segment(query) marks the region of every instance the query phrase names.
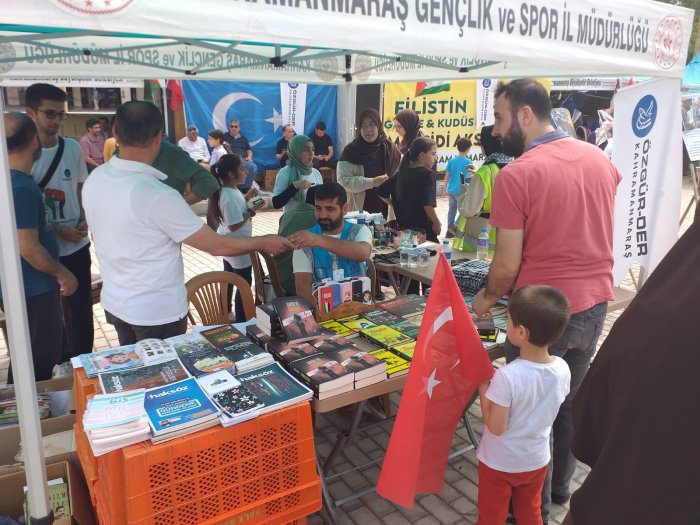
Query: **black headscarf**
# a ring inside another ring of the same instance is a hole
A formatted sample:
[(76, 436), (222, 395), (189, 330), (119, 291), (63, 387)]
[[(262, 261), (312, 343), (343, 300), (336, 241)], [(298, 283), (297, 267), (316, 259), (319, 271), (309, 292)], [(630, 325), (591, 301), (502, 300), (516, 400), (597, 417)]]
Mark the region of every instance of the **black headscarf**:
[(396, 114), (395, 118), (405, 130), (405, 134), (402, 139), (398, 147), (402, 155), (406, 154), (410, 148), (411, 145), (416, 138), (423, 136), (422, 132), (420, 130), (420, 118), (414, 110), (405, 109), (400, 111)]
[[(380, 115), (374, 108), (366, 108), (358, 116), (356, 138), (344, 148), (339, 160), (364, 166), (364, 176), (370, 179), (385, 173), (392, 177), (397, 170), (400, 160), (400, 153), (396, 146), (389, 140), (384, 131)], [(369, 144), (361, 136), (360, 124), (366, 118), (370, 118), (378, 126), (378, 138)]]

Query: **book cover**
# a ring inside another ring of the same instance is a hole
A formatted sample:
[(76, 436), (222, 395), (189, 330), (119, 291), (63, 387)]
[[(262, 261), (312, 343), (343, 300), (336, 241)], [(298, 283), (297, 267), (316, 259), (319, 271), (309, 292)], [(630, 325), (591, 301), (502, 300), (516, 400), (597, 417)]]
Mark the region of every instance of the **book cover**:
[(499, 331), (499, 330), (495, 325), (493, 316), (489, 314), (485, 317), (481, 317), (474, 315), (472, 317), (479, 336), (482, 341), (492, 342), (496, 341)]
[(415, 340), (407, 343), (393, 346), (389, 349), (396, 353), (401, 357), (409, 361), (413, 359), (416, 344)]
[(105, 394), (125, 392), (142, 388), (147, 389), (158, 387), (186, 379), (189, 375), (178, 359), (160, 363), (120, 372), (109, 372), (104, 374), (100, 374), (99, 378), (102, 389)]
[(234, 417), (242, 415), (255, 410), (260, 410), (264, 405), (246, 386), (241, 385), (230, 388), (217, 393), (212, 396), (217, 405), (230, 416)]
[(393, 326), (393, 324), (403, 320), (403, 319), (381, 308), (376, 309), (362, 313), (361, 317), (371, 322), (375, 325), (388, 325)]
[(316, 346), (327, 355), (335, 359), (345, 368), (355, 374), (355, 381), (360, 380), (378, 374), (385, 374), (386, 366), (384, 362), (379, 360), (374, 356), (366, 352), (359, 349), (341, 337), (337, 336), (334, 338), (330, 338)]
[(149, 338), (137, 342), (134, 349), (144, 364), (148, 365), (159, 362), (171, 360), (178, 357), (174, 346), (169, 342), (159, 339), (153, 338)]
[(174, 346), (179, 358), (182, 363), (192, 376), (197, 377), (207, 374), (223, 370), (235, 371), (235, 363), (226, 355), (215, 348), (212, 344), (197, 333), (191, 333), (167, 339)]
[(278, 409), (312, 398), (313, 392), (283, 368), (277, 361), (253, 371), (242, 373), (237, 376), (238, 381), (244, 386), (264, 404), (261, 414)]
[(316, 355), (322, 353), (311, 344), (307, 342), (301, 343), (287, 343), (275, 340), (270, 343), (270, 350), (274, 353), (282, 360), (287, 363), (290, 363), (299, 359)]
[(340, 291), (341, 303), (347, 302), (352, 300), (353, 292), (353, 286), (351, 281), (343, 281), (339, 283)]
[(349, 316), (351, 317), (342, 318), (337, 321), (347, 327), (359, 332), (364, 329), (371, 328), (377, 326), (376, 324), (362, 317), (358, 316)]
[(423, 313), (425, 310), (427, 298), (426, 296), (413, 295), (406, 295), (378, 304), (378, 306), (398, 316), (406, 317)]
[(218, 417), (219, 411), (214, 404), (207, 396), (194, 378), (189, 378), (182, 381), (148, 390), (146, 393), (144, 406), (154, 436), (165, 434), (194, 426), (214, 418)]
[(205, 375), (196, 379), (201, 388), (210, 396), (227, 389), (240, 386), (240, 382), (229, 372), (225, 370)]
[(410, 366), (410, 362), (395, 353), (388, 350), (380, 349), (369, 352), (373, 355), (386, 363), (386, 370), (388, 378), (396, 377), (407, 374)]
[(290, 367), (294, 370), (317, 392), (322, 392), (328, 390), (332, 390), (354, 382), (354, 373), (346, 368), (331, 356), (324, 354), (318, 354), (291, 362)]
[(401, 318), (397, 318), (401, 320), (397, 322), (390, 325), (392, 328), (413, 339), (417, 339), (420, 331), (420, 326), (419, 326), (410, 320)]
[(231, 325), (226, 325), (218, 327), (200, 331), (201, 336), (208, 341), (218, 350), (226, 353), (234, 343), (243, 339), (245, 339), (245, 336)]
[(333, 295), (334, 289), (332, 282), (327, 284), (323, 284), (317, 288), (315, 292), (319, 309), (323, 314), (328, 314), (334, 307), (334, 299)]
[[(68, 482), (61, 478), (58, 478), (47, 481), (49, 507), (54, 511), (54, 525), (70, 525), (72, 512), (70, 504), (70, 499)], [(28, 513), (27, 500), (28, 486), (23, 486), (24, 498), (25, 522), (30, 523)]]
[(246, 333), (248, 337), (252, 340), (259, 346), (263, 348), (267, 349), (267, 345), (272, 339), (271, 335), (264, 332), (259, 326), (255, 325), (247, 325), (246, 328)]
[(353, 338), (358, 336), (359, 334), (357, 331), (346, 326), (335, 320), (330, 320), (319, 323), (323, 326), (321, 327), (331, 331), (337, 335), (347, 338)]
[(257, 359), (262, 359), (271, 358), (270, 353), (260, 347), (246, 337), (242, 337), (241, 339), (227, 345), (227, 348), (222, 352), (236, 363), (237, 367), (242, 363)]
[(88, 377), (95, 377), (101, 373), (131, 369), (143, 366), (143, 362), (135, 351), (135, 345), (127, 345), (123, 346), (111, 348), (89, 354), (84, 354), (79, 356), (81, 362)]
[(314, 317), (313, 312), (309, 304), (302, 297), (279, 297), (272, 300), (274, 308), (279, 317), (283, 332), (286, 338), (289, 343), (294, 343), (306, 341), (317, 338), (321, 335), (320, 327)]
[(412, 341), (409, 337), (396, 330), (385, 325), (380, 325), (362, 330), (359, 332), (366, 338), (378, 346), (386, 348)]
[(144, 410), (144, 406), (145, 390), (141, 389), (128, 392), (113, 394), (98, 394), (87, 401), (87, 407), (83, 417), (83, 426), (85, 430), (122, 425), (138, 420), (143, 416)]

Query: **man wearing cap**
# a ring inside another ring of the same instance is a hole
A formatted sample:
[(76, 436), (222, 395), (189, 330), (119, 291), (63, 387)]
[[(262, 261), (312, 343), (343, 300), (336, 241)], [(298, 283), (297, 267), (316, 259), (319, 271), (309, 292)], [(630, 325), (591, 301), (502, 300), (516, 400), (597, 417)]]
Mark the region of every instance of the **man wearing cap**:
[(181, 139), (178, 143), (179, 147), (190, 155), (190, 156), (194, 161), (202, 163), (208, 163), (210, 159), (210, 154), (206, 142), (203, 138), (198, 136), (198, 130), (197, 126), (189, 125), (186, 131), (186, 136)]

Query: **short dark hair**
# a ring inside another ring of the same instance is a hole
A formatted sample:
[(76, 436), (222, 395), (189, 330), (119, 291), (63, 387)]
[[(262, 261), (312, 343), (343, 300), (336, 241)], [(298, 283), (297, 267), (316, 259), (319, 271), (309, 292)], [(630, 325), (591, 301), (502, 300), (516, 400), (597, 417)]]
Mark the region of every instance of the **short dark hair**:
[(472, 142), (469, 138), (465, 137), (458, 139), (456, 145), (459, 152), (464, 152), (469, 151), (472, 146)]
[(130, 101), (120, 105), (116, 112), (114, 128), (120, 145), (139, 147), (145, 146), (155, 137), (161, 135), (163, 119), (161, 112), (153, 103), (142, 101)]
[(553, 287), (544, 285), (532, 285), (519, 288), (509, 297), (508, 312), (512, 323), (516, 326), (523, 326), (529, 330), (529, 336), (528, 341), (537, 346), (549, 346), (561, 337), (569, 321), (570, 314), (568, 300), (561, 291)]
[(323, 131), (327, 130), (326, 129), (326, 124), (324, 121), (320, 121), (316, 123), (315, 129)]
[(27, 107), (38, 108), (42, 101), (47, 100), (61, 102), (67, 102), (67, 94), (57, 86), (45, 83), (37, 83), (29, 86), (25, 92), (25, 104)]
[(99, 120), (94, 118), (90, 118), (86, 120), (85, 125), (87, 129), (91, 128), (96, 125), (100, 124)]
[(108, 123), (110, 122), (110, 118), (109, 118), (106, 116), (102, 116), (100, 117), (99, 118), (99, 122), (102, 123), (102, 121), (106, 121)]
[(550, 98), (544, 86), (535, 80), (530, 78), (520, 78), (507, 83), (500, 83), (497, 88), (495, 94), (495, 99), (503, 95), (510, 101), (511, 110), (514, 115), (521, 108), (528, 105), (539, 120), (546, 120), (551, 119), (551, 112), (552, 108)]
[(14, 112), (5, 114), (4, 119), (6, 130), (6, 141), (8, 153), (20, 152), (23, 151), (37, 134), (37, 130), (36, 125), (32, 119), (24, 113)]
[(347, 193), (343, 186), (336, 182), (327, 182), (315, 187), (315, 201), (322, 200), (328, 200), (337, 199), (340, 206), (342, 206), (347, 203)]

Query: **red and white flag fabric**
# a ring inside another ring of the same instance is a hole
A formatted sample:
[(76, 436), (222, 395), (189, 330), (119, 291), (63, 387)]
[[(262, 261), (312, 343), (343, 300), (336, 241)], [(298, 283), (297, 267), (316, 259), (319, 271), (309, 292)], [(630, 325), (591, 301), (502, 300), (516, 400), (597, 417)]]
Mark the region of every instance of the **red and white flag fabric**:
[(447, 259), (441, 252), (434, 277), (413, 358), (376, 490), (383, 498), (412, 509), (416, 493), (442, 493), (447, 462), (456, 427), (471, 396), (480, 383), (492, 377), (494, 372), (490, 359), (480, 339)]
[(171, 111), (175, 111), (184, 101), (184, 95), (181, 83), (181, 81), (177, 80), (167, 80), (167, 88), (170, 93), (170, 107)]

